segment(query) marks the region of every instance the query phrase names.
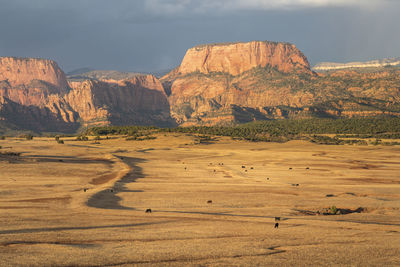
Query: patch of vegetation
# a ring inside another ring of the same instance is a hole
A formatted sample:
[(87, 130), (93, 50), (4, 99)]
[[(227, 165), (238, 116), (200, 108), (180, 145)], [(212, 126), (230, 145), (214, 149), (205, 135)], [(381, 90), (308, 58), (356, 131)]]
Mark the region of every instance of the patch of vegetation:
[(331, 206), (330, 209), (330, 213), (333, 215), (337, 214), (338, 210), (336, 206)]
[[(392, 117), (373, 117), (371, 118), (358, 118), (326, 119), (320, 118), (292, 120), (271, 120), (259, 121), (233, 126), (200, 126), (169, 128), (161, 128), (145, 126), (108, 126), (91, 128), (85, 131), (82, 135), (128, 135), (131, 140), (136, 140), (140, 137), (146, 135), (150, 135), (157, 132), (170, 133), (179, 133), (215, 136), (228, 136), (240, 140), (275, 142), (285, 142), (291, 140), (309, 140), (316, 143), (323, 144), (351, 144), (366, 145), (367, 141), (357, 139), (357, 135), (367, 135), (371, 137), (381, 138), (381, 136), (395, 136), (400, 135), (400, 118)], [(331, 134), (351, 136), (355, 139), (340, 139), (339, 136), (332, 137), (324, 136), (324, 134)]]
[(126, 138), (127, 141), (131, 141), (133, 140), (137, 141), (152, 140), (157, 138), (154, 136), (147, 135), (143, 135), (135, 134), (137, 135), (130, 136)]
[(88, 141), (89, 139), (87, 136), (83, 135), (79, 136), (76, 138), (76, 141)]
[(199, 136), (195, 136), (195, 143), (198, 144), (209, 144), (213, 142), (214, 140), (215, 142), (215, 138), (211, 137), (213, 136), (207, 135), (197, 135)]
[(22, 138), (25, 138), (27, 140), (33, 140), (33, 135), (29, 134), (27, 134), (19, 136)]

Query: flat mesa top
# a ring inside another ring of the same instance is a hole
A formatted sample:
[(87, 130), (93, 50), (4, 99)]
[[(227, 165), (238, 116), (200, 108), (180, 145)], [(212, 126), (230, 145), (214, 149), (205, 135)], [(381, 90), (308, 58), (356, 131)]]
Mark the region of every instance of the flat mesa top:
[(266, 40), (262, 41), (256, 40), (252, 40), (254, 41), (244, 42), (223, 42), (219, 43), (203, 44), (197, 45), (192, 48), (201, 48), (217, 46), (226, 46), (238, 44), (246, 44), (255, 42), (259, 42), (271, 44), (281, 44), (292, 45), (291, 43), (285, 42), (268, 41)]

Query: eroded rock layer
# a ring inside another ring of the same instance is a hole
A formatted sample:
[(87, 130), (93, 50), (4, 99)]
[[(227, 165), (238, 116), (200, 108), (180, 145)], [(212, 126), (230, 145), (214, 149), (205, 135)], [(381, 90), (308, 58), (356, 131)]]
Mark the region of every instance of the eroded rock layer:
[(318, 74), (311, 71), (307, 60), (301, 52), (293, 45), (284, 43), (261, 42), (243, 43), (199, 46), (189, 49), (180, 66), (161, 78), (166, 90), (169, 94), (169, 100), (171, 108), (171, 114), (180, 125), (204, 125), (227, 124), (257, 120), (284, 118), (301, 118), (317, 116), (322, 117), (340, 117), (385, 115), (399, 116), (400, 108), (397, 104), (400, 99), (400, 70), (396, 68), (390, 69), (386, 68), (372, 73), (351, 72), (341, 71), (324, 74)]
[(77, 81), (68, 83), (63, 72), (54, 61), (41, 59), (0, 58), (0, 95), (2, 102), (0, 108), (0, 119), (13, 124), (22, 129), (29, 129), (37, 131), (53, 131), (74, 132), (80, 126), (104, 125), (113, 124), (153, 124), (166, 126), (174, 123), (170, 117), (170, 109), (168, 100), (161, 83), (155, 76), (138, 74), (123, 80), (90, 80)]
[(179, 73), (186, 74), (196, 72), (207, 74), (214, 72), (221, 72), (228, 73), (235, 76), (247, 71), (255, 67), (260, 67), (271, 66), (282, 72), (290, 72), (297, 71), (310, 73), (310, 66), (306, 58), (301, 51), (296, 48), (293, 44), (262, 41), (253, 41), (245, 43), (233, 43), (197, 46), (188, 50), (179, 68)]

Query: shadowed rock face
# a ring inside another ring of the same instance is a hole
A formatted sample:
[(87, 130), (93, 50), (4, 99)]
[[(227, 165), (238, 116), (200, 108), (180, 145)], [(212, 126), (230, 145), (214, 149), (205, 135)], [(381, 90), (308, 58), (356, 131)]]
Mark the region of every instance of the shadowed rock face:
[(169, 116), (169, 104), (161, 82), (157, 78), (152, 75), (140, 75), (126, 80), (103, 80), (99, 81), (93, 80), (88, 80), (81, 82), (71, 82), (70, 84), (73, 89), (66, 97), (67, 102), (71, 105), (72, 108), (78, 112), (80, 117), (88, 124), (96, 124), (100, 125), (109, 124), (154, 124), (158, 125), (163, 124), (167, 124), (172, 122)]
[(54, 61), (42, 59), (3, 57), (0, 60), (0, 113), (3, 121), (10, 122), (18, 128), (27, 130), (44, 131), (57, 131), (72, 132), (76, 130), (78, 117), (76, 113), (63, 98), (70, 90), (65, 74)]
[[(26, 106), (20, 104), (3, 97), (0, 97), (0, 124), (4, 123), (9, 126), (14, 130), (31, 130), (39, 132), (45, 131), (54, 132), (58, 131), (59, 132), (74, 133), (80, 125), (76, 123), (77, 114), (70, 110), (69, 113), (63, 113), (57, 112), (60, 108), (60, 105), (66, 104), (61, 101), (56, 101), (54, 107), (49, 105), (52, 109), (48, 107)], [(63, 118), (64, 114), (68, 114), (72, 118)]]
[[(152, 75), (143, 75), (139, 74), (122, 80), (89, 80), (68, 83), (64, 74), (55, 62), (48, 60), (36, 59), (0, 58), (0, 96), (2, 100), (0, 111), (3, 121), (14, 121), (14, 125), (22, 129), (29, 129), (41, 131), (53, 131), (70, 129), (72, 125), (82, 124), (85, 126), (115, 124), (140, 124), (171, 125), (172, 121), (169, 115), (170, 110), (168, 101), (161, 82)], [(29, 114), (31, 111), (32, 115), (26, 115), (27, 121), (19, 114)]]
[(274, 67), (280, 71), (285, 72), (297, 71), (310, 73), (310, 66), (306, 58), (301, 51), (296, 48), (293, 44), (262, 41), (254, 41), (246, 43), (239, 43), (208, 45), (197, 46), (188, 50), (179, 68), (179, 73), (184, 74), (195, 72), (200, 72), (206, 74), (214, 72), (223, 72), (236, 76), (255, 67), (264, 67), (268, 65)]

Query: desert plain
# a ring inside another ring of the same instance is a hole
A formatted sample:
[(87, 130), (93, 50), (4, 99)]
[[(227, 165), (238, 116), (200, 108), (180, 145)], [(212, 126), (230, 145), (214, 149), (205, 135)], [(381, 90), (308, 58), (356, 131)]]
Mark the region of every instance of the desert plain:
[[(160, 134), (154, 140), (127, 141), (122, 136), (98, 141), (76, 141), (72, 138), (64, 138), (64, 144), (59, 144), (52, 138), (35, 138), (31, 140), (9, 138), (0, 141), (0, 218), (0, 266), (214, 266), (400, 266), (400, 146), (350, 146), (318, 145), (303, 141), (293, 141), (282, 143), (247, 142), (220, 137), (208, 144), (197, 144), (193, 136), (181, 134)], [(337, 215), (330, 214), (333, 206), (338, 210)], [(279, 217), (279, 227), (275, 228), (275, 217)], [(14, 155), (5, 152), (22, 153)]]

